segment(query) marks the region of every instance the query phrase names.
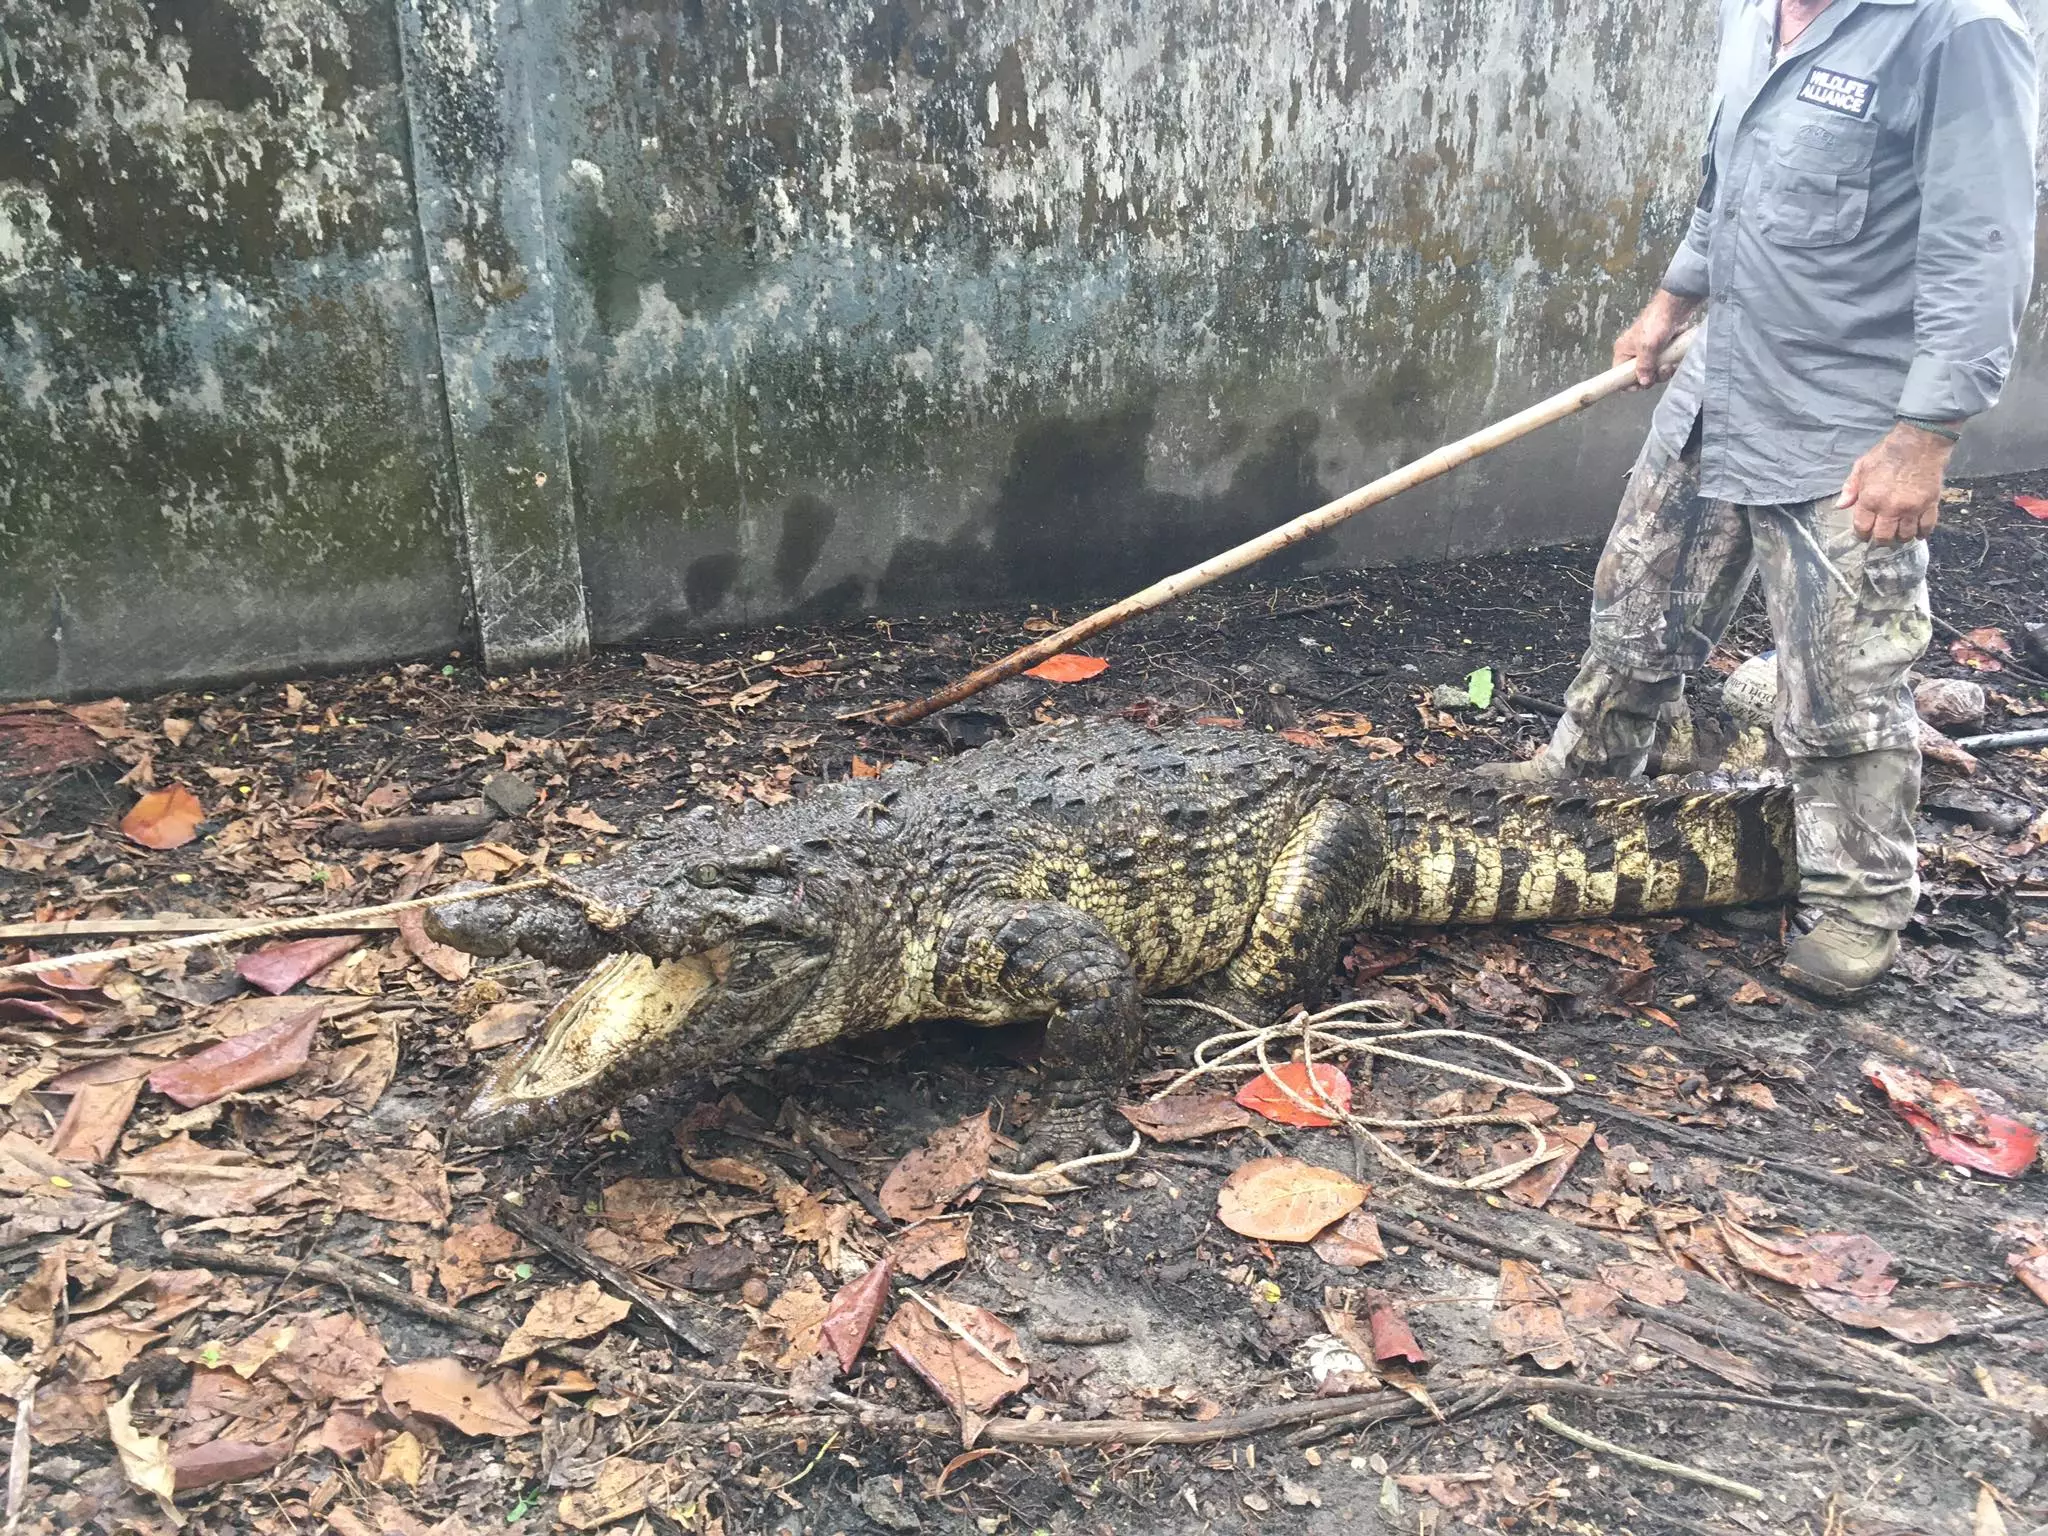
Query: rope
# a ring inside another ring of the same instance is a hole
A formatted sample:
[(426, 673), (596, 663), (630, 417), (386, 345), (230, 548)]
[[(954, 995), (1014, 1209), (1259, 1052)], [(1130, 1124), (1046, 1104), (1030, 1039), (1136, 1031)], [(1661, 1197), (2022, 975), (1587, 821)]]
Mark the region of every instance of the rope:
[(616, 916), (553, 874), (545, 873), (505, 884), (466, 891), (449, 891), (390, 903), (228, 926), (215, 931), (0, 966), (0, 980), (81, 965), (136, 959), (214, 945), (239, 942), (322, 928), (339, 920), (386, 916), (489, 895), (504, 895), (548, 886), (584, 904), (591, 921), (599, 927), (617, 927)]
[[(1213, 1004), (1187, 999), (1152, 999), (1148, 1005), (1205, 1012), (1234, 1026), (1232, 1030), (1209, 1037), (1195, 1048), (1195, 1065), (1153, 1096), (1152, 1103), (1201, 1078), (1242, 1072), (1262, 1075), (1299, 1108), (1341, 1124), (1373, 1147), (1383, 1162), (1427, 1185), (1456, 1192), (1491, 1191), (1573, 1151), (1572, 1143), (1549, 1138), (1538, 1123), (1524, 1115), (1490, 1112), (1418, 1118), (1395, 1118), (1357, 1114), (1327, 1099), (1313, 1071), (1318, 1045), (1331, 1054), (1358, 1054), (1395, 1060), (1479, 1082), (1547, 1097), (1561, 1097), (1576, 1086), (1563, 1068), (1495, 1036), (1450, 1028), (1404, 1029), (1405, 1019), (1358, 1016), (1392, 1009), (1380, 1000), (1355, 1000), (1258, 1029)], [(1434, 1174), (1398, 1152), (1374, 1130), (1432, 1128), (1473, 1124), (1518, 1125), (1536, 1138), (1536, 1152), (1512, 1164), (1461, 1180)], [(1463, 1040), (1498, 1052), (1551, 1078), (1550, 1083), (1533, 1083), (1451, 1061), (1393, 1048), (1393, 1044), (1441, 1039)], [(1273, 1040), (1299, 1032), (1299, 1055), (1314, 1102), (1277, 1075), (1266, 1051)]]

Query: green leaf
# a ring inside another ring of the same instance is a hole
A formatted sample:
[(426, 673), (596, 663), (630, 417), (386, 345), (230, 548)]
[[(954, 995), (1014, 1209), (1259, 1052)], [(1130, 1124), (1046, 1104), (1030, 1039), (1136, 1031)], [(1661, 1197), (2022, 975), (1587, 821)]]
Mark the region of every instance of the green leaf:
[(526, 1262), (519, 1262), (513, 1269), (516, 1278), (523, 1281), (531, 1278), (533, 1274), (533, 1266)]
[(1493, 698), (1494, 680), (1492, 668), (1479, 668), (1468, 675), (1467, 688), (1474, 708), (1484, 709), (1489, 706)]

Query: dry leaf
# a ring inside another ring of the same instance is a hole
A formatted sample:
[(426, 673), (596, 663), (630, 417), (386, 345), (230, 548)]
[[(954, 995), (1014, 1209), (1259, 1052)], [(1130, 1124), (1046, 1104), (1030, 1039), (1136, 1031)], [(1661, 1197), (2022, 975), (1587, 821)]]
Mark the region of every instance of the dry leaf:
[(176, 1491), (176, 1481), (165, 1439), (137, 1431), (132, 1420), (132, 1403), (139, 1384), (132, 1384), (122, 1397), (107, 1404), (106, 1415), (111, 1440), (117, 1452), (124, 1476), (132, 1486), (169, 1501)]
[(250, 1213), (298, 1181), (303, 1171), (296, 1166), (273, 1169), (242, 1150), (217, 1151), (194, 1142), (182, 1131), (176, 1136), (118, 1164), (112, 1183), (126, 1193), (159, 1210), (180, 1216), (211, 1217)]
[(579, 1285), (562, 1285), (548, 1289), (537, 1298), (518, 1327), (504, 1343), (495, 1364), (504, 1365), (522, 1360), (544, 1346), (589, 1338), (604, 1332), (631, 1312), (631, 1303), (608, 1294), (596, 1281), (586, 1281)]
[(1529, 1355), (1539, 1367), (1552, 1370), (1576, 1363), (1578, 1355), (1556, 1295), (1543, 1280), (1536, 1266), (1521, 1260), (1505, 1259), (1501, 1265), (1499, 1290), (1490, 1320), (1493, 1333), (1509, 1360)]
[(382, 1448), (374, 1478), (375, 1482), (387, 1485), (397, 1484), (416, 1489), (424, 1472), (424, 1446), (412, 1431), (402, 1431)]
[(1951, 657), (1959, 664), (1982, 672), (1997, 672), (2004, 670), (2004, 662), (2012, 657), (2011, 643), (2003, 631), (1995, 627), (1979, 627), (1952, 641), (1949, 650)]
[(441, 1357), (391, 1367), (383, 1374), (382, 1397), (396, 1414), (413, 1413), (446, 1424), (463, 1433), (511, 1438), (534, 1432), (533, 1416), (507, 1392), (505, 1374), (482, 1381), (456, 1359)]
[(1954, 1318), (1937, 1311), (1894, 1306), (1887, 1300), (1873, 1302), (1835, 1291), (1811, 1289), (1803, 1292), (1808, 1302), (1828, 1317), (1847, 1326), (1882, 1330), (1906, 1342), (1918, 1344), (1931, 1344), (1954, 1333), (1958, 1326)]
[(1060, 684), (1079, 682), (1096, 677), (1108, 669), (1109, 663), (1106, 659), (1074, 653), (1063, 653), (1024, 671), (1024, 675)]
[(361, 935), (341, 935), (272, 943), (237, 960), (235, 970), (250, 984), (274, 996), (284, 994), (364, 943)]
[(1383, 1365), (1397, 1362), (1424, 1369), (1431, 1359), (1419, 1346), (1408, 1323), (1391, 1298), (1384, 1291), (1370, 1290), (1366, 1292), (1367, 1316), (1375, 1364)]
[(180, 1448), (171, 1453), (170, 1460), (175, 1491), (180, 1493), (261, 1476), (282, 1463), (292, 1448), (290, 1441), (281, 1439), (267, 1444), (235, 1440), (216, 1440)]
[(1683, 1302), (1688, 1291), (1683, 1274), (1669, 1264), (1625, 1261), (1610, 1261), (1600, 1265), (1597, 1272), (1600, 1280), (1623, 1295), (1647, 1305), (1671, 1307)]
[(766, 1192), (770, 1183), (770, 1176), (761, 1168), (737, 1158), (727, 1157), (696, 1158), (685, 1155), (684, 1162), (691, 1172), (708, 1181), (722, 1183), (756, 1192)]
[(1134, 1105), (1117, 1105), (1118, 1111), (1134, 1127), (1154, 1142), (1169, 1143), (1193, 1139), (1203, 1135), (1246, 1128), (1252, 1122), (1249, 1112), (1227, 1093), (1192, 1093), (1180, 1092)]
[[(1550, 1126), (1541, 1131), (1546, 1149), (1558, 1147), (1561, 1143), (1568, 1149), (1549, 1161), (1538, 1165), (1503, 1187), (1500, 1192), (1518, 1204), (1540, 1209), (1549, 1201), (1572, 1170), (1579, 1154), (1590, 1141), (1597, 1128), (1592, 1121), (1572, 1126)], [(1505, 1138), (1494, 1146), (1493, 1156), (1497, 1166), (1508, 1167), (1534, 1154), (1538, 1148), (1533, 1135), (1516, 1135)]]
[(67, 1111), (54, 1133), (48, 1151), (53, 1158), (84, 1164), (99, 1164), (111, 1157), (137, 1100), (149, 1065), (138, 1058), (123, 1057), (91, 1064), (89, 1068), (71, 1071), (49, 1084), (46, 1091), (70, 1091), (72, 1095)]
[(597, 813), (581, 805), (572, 805), (561, 813), (562, 820), (583, 830), (603, 835), (619, 835), (620, 829)]
[(179, 783), (144, 794), (122, 819), (119, 829), (123, 835), (142, 846), (158, 850), (173, 849), (192, 842), (206, 816), (202, 805), (192, 792)]
[(907, 1223), (934, 1217), (985, 1179), (994, 1145), (994, 1133), (986, 1111), (954, 1125), (940, 1129), (893, 1167), (879, 1190), (880, 1205), (891, 1218)]
[(343, 1207), (381, 1220), (438, 1225), (448, 1220), (452, 1207), (445, 1167), (437, 1156), (428, 1152), (396, 1148), (380, 1150), (344, 1168), (328, 1182), (334, 1200)]
[[(977, 1438), (985, 1415), (1006, 1398), (1029, 1385), (1029, 1374), (1013, 1330), (994, 1314), (964, 1303), (943, 1299), (933, 1303), (955, 1327), (950, 1328), (914, 1301), (897, 1308), (885, 1331), (881, 1345), (899, 1355), (962, 1419), (964, 1439)], [(981, 1349), (967, 1342), (955, 1329), (972, 1336)]]
[(1313, 1252), (1324, 1262), (1338, 1268), (1353, 1269), (1385, 1260), (1386, 1253), (1375, 1217), (1361, 1210), (1354, 1210), (1313, 1240)]
[(328, 1005), (323, 1002), (311, 1005), (292, 1018), (223, 1041), (195, 1055), (163, 1065), (148, 1075), (151, 1088), (189, 1110), (223, 1097), (290, 1078), (306, 1065), (317, 1026)]
[(965, 1260), (968, 1252), (971, 1218), (924, 1221), (904, 1230), (889, 1247), (887, 1260), (896, 1272), (912, 1280), (923, 1280), (947, 1265)]
[(564, 1494), (557, 1507), (561, 1522), (575, 1530), (596, 1530), (626, 1521), (668, 1494), (672, 1469), (668, 1464), (638, 1462), (624, 1457), (610, 1457), (600, 1466), (592, 1486)]
[(1615, 961), (1631, 972), (1653, 970), (1655, 962), (1652, 952), (1634, 930), (1606, 922), (1583, 922), (1574, 924), (1550, 925), (1538, 930), (1544, 937)]
[(468, 1025), (465, 1035), (466, 1044), (474, 1051), (488, 1050), (519, 1042), (528, 1036), (544, 1010), (538, 1002), (504, 1002), (490, 1006)]
[(1330, 1063), (1315, 1063), (1313, 1073), (1305, 1062), (1288, 1061), (1249, 1080), (1235, 1095), (1235, 1102), (1244, 1109), (1281, 1124), (1314, 1128), (1329, 1127), (1340, 1123), (1336, 1118), (1302, 1107), (1296, 1098), (1310, 1105), (1330, 1105), (1339, 1111), (1348, 1111), (1352, 1098), (1352, 1085), (1341, 1069)]
[(1861, 1064), (1865, 1076), (1883, 1090), (1895, 1111), (1918, 1131), (1928, 1151), (1942, 1160), (2005, 1178), (2017, 1178), (2033, 1165), (2040, 1151), (2039, 1137), (2031, 1128), (2011, 1118), (1986, 1111), (1972, 1091), (1951, 1080), (1934, 1081), (1923, 1074), (1873, 1056)]
[(484, 1218), (453, 1228), (442, 1241), (436, 1272), (451, 1305), (495, 1288), (503, 1282), (489, 1274), (493, 1266), (506, 1262), (521, 1251), (524, 1242), (514, 1233)]
[(1829, 1289), (1867, 1298), (1887, 1296), (1898, 1283), (1888, 1272), (1895, 1258), (1869, 1237), (1861, 1234), (1817, 1234), (1791, 1239), (1766, 1238), (1724, 1217), (1716, 1220), (1717, 1229), (1733, 1260), (1747, 1270), (1801, 1289)]
[(1255, 1160), (1233, 1171), (1219, 1192), (1218, 1220), (1240, 1235), (1269, 1241), (1308, 1242), (1325, 1228), (1358, 1207), (1368, 1195), (1367, 1187), (1335, 1171), (1285, 1156)]
[(833, 1297), (820, 1327), (820, 1343), (837, 1359), (841, 1372), (850, 1371), (888, 1296), (893, 1269), (891, 1261), (886, 1257), (858, 1279), (841, 1288)]

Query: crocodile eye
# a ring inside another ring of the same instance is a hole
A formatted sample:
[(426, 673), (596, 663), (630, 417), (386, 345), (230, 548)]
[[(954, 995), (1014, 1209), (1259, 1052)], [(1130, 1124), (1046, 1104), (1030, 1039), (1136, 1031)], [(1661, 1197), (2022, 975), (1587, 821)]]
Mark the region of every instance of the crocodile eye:
[(705, 888), (715, 888), (721, 883), (722, 873), (720, 866), (709, 863), (694, 867), (689, 873), (689, 878), (695, 885)]

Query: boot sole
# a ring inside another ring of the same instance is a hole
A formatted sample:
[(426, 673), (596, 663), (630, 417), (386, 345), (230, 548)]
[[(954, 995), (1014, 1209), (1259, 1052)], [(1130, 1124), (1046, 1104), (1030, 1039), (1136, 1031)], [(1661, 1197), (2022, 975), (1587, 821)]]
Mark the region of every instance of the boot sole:
[(1829, 1002), (1848, 1002), (1864, 997), (1874, 990), (1890, 967), (1863, 983), (1854, 985), (1815, 975), (1792, 963), (1781, 963), (1778, 969), (1778, 976), (1787, 983), (1807, 995)]

